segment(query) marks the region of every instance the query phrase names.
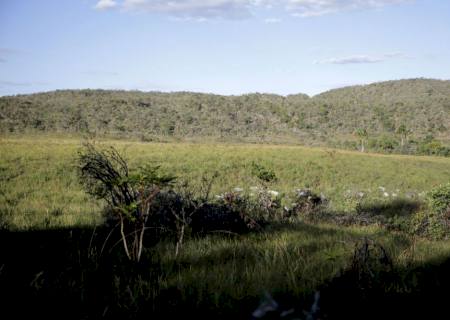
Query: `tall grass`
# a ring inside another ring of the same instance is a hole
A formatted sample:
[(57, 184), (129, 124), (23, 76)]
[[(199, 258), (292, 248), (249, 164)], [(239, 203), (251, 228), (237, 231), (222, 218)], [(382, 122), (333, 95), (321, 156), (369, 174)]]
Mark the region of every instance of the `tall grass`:
[[(164, 144), (117, 141), (101, 141), (101, 143), (114, 146), (124, 154), (132, 167), (144, 164), (160, 164), (163, 170), (179, 177), (178, 181), (187, 180), (192, 185), (200, 184), (201, 176), (218, 172), (212, 191), (216, 195), (239, 187), (250, 193), (250, 187), (258, 185), (258, 179), (252, 173), (252, 163), (259, 163), (274, 171), (278, 179), (270, 184), (270, 189), (278, 191), (287, 199), (292, 196), (295, 189), (308, 188), (323, 194), (329, 200), (331, 210), (352, 213), (359, 202), (385, 202), (400, 198), (410, 198), (420, 201), (426, 191), (450, 180), (450, 158), (382, 155), (290, 146), (201, 144), (173, 143)], [(75, 169), (76, 154), (81, 146), (81, 141), (76, 139), (23, 137), (12, 139), (0, 139), (0, 211), (3, 220), (7, 220), (11, 227), (21, 229), (98, 224), (101, 220), (100, 211), (102, 204), (94, 201), (82, 191)]]

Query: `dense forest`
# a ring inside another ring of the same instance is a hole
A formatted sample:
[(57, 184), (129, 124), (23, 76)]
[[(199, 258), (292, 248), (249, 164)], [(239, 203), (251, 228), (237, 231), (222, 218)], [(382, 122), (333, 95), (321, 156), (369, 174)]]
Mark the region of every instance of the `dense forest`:
[(217, 141), (287, 143), (328, 146), (352, 149), (364, 149), (374, 151), (449, 155), (450, 129), (450, 81), (427, 79), (411, 79), (383, 82), (360, 86), (353, 86), (329, 91), (312, 97), (302, 94), (284, 96), (258, 93), (232, 96), (185, 92), (172, 93), (107, 90), (62, 90), (35, 94), (0, 97), (0, 133), (71, 133), (95, 136), (140, 139), (144, 141), (187, 140), (206, 140)]

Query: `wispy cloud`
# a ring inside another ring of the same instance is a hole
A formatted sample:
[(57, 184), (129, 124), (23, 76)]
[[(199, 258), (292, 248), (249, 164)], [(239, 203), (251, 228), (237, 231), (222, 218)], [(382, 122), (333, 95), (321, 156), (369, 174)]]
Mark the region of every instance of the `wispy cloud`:
[(4, 80), (0, 80), (0, 87), (21, 87), (40, 86), (47, 85), (50, 83), (46, 82), (20, 82)]
[(117, 2), (113, 0), (100, 0), (95, 6), (94, 8), (98, 10), (102, 10), (111, 9), (117, 6)]
[(384, 61), (384, 59), (383, 58), (364, 55), (355, 55), (351, 56), (338, 58), (331, 58), (319, 61), (315, 61), (316, 64), (352, 64), (371, 63), (375, 63)]
[(185, 88), (174, 84), (170, 84), (150, 82), (139, 82), (141, 83), (127, 84), (114, 84), (103, 86), (104, 89), (115, 90), (148, 91), (162, 91), (166, 92), (177, 91), (185, 90)]
[(115, 77), (119, 75), (119, 73), (113, 71), (101, 70), (87, 70), (89, 71), (82, 72), (82, 74), (90, 76), (95, 76), (95, 77), (99, 76), (104, 77)]
[(395, 58), (408, 58), (408, 56), (402, 53), (398, 52), (389, 53), (380, 55), (354, 55), (343, 57), (337, 57), (325, 59), (324, 60), (314, 61), (315, 64), (366, 64), (383, 62), (384, 61)]
[(170, 1), (164, 0), (124, 0), (122, 6), (125, 10), (134, 11), (154, 13), (160, 13), (167, 14), (172, 16), (188, 18), (201, 18), (210, 19), (214, 18), (239, 19), (247, 18), (251, 16), (250, 8), (255, 5), (250, 0), (174, 0)]
[(287, 0), (287, 9), (291, 11), (293, 16), (304, 17), (312, 17), (335, 13), (343, 11), (374, 9), (378, 9), (390, 5), (414, 1), (415, 0)]
[(10, 81), (0, 80), (0, 87), (22, 87), (31, 86), (32, 84), (33, 83), (25, 82), (18, 82)]
[(278, 18), (268, 18), (263, 21), (267, 24), (276, 24), (281, 22), (282, 20)]
[(8, 57), (21, 53), (21, 51), (9, 48), (1, 47), (0, 48), (0, 63), (4, 63), (8, 61)]
[(154, 13), (160, 13), (183, 18), (191, 18), (192, 21), (199, 18), (208, 19), (222, 18), (225, 19), (241, 19), (251, 17), (257, 8), (264, 8), (268, 10), (275, 8), (282, 8), (289, 12), (294, 16), (303, 17), (311, 17), (352, 10), (375, 9), (390, 5), (414, 1), (416, 0), (99, 0), (94, 8), (101, 10), (117, 8), (127, 11)]
[(0, 47), (0, 55), (5, 55), (18, 53), (20, 51), (16, 50), (9, 48)]

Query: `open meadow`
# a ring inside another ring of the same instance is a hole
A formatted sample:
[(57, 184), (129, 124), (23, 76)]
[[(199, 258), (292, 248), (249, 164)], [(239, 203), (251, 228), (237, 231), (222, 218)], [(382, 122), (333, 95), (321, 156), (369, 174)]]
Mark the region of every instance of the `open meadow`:
[[(450, 255), (450, 243), (445, 236), (435, 237), (433, 231), (422, 235), (414, 232), (415, 222), (427, 209), (429, 191), (450, 181), (450, 158), (368, 154), (354, 152), (292, 146), (166, 143), (101, 140), (94, 143), (100, 147), (114, 146), (125, 158), (132, 169), (146, 164), (160, 165), (160, 171), (177, 176), (174, 189), (189, 188), (196, 197), (206, 179), (211, 181), (210, 202), (228, 205), (235, 211), (244, 210), (229, 198), (250, 201), (263, 189), (272, 196), (273, 216), (258, 227), (241, 232), (220, 229), (202, 233), (186, 232), (182, 246), (177, 229), (164, 233), (148, 233), (140, 262), (134, 264), (126, 257), (118, 233), (104, 221), (104, 202), (93, 198), (84, 191), (78, 172), (79, 152), (83, 150), (81, 139), (41, 136), (5, 137), (0, 140), (0, 203), (1, 241), (0, 276), (1, 294), (7, 303), (20, 298), (31, 306), (17, 312), (50, 314), (70, 318), (132, 318), (180, 316), (190, 314), (198, 317), (221, 318), (237, 317), (242, 319), (279, 316), (289, 319), (317, 316), (312, 305), (319, 303), (322, 317), (371, 318), (429, 314), (427, 299), (436, 303), (445, 297), (441, 293), (449, 281), (445, 271)], [(299, 193), (306, 190), (318, 195), (322, 204), (317, 210), (293, 215)], [(254, 170), (256, 164), (274, 175), (263, 184)], [(411, 304), (416, 305), (406, 310), (386, 311)]]
[[(204, 176), (217, 175), (212, 184), (212, 194), (218, 196), (226, 192), (243, 189), (241, 192), (251, 193), (253, 188), (258, 186), (258, 178), (252, 174), (252, 163), (257, 163), (273, 170), (277, 179), (269, 184), (270, 189), (279, 193), (285, 206), (292, 205), (290, 199), (297, 189), (310, 189), (325, 196), (331, 210), (350, 214), (355, 212), (357, 203), (370, 204), (387, 204), (401, 200), (422, 202), (428, 191), (450, 180), (450, 159), (437, 157), (370, 154), (337, 150), (278, 145), (238, 144), (147, 143), (117, 140), (99, 140), (96, 144), (116, 147), (124, 156), (132, 168), (145, 164), (160, 165), (163, 171), (175, 175), (179, 182), (188, 181), (194, 189)], [(99, 215), (102, 204), (93, 200), (83, 190), (77, 175), (77, 152), (81, 150), (84, 139), (38, 137), (4, 138), (0, 141), (0, 166), (2, 198), (0, 210), (3, 218), (15, 229), (84, 226), (95, 225), (101, 221)]]

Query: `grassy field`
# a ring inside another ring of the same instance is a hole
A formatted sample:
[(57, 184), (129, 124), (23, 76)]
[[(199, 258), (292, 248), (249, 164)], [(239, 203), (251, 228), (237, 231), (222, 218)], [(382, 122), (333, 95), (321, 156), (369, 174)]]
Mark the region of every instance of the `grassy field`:
[[(296, 313), (309, 309), (313, 292), (322, 287), (323, 303), (332, 309), (333, 294), (326, 295), (326, 284), (351, 269), (354, 251), (365, 238), (381, 244), (391, 257), (395, 271), (387, 283), (384, 277), (377, 278), (378, 284), (369, 284), (387, 294), (428, 293), (423, 286), (431, 280), (423, 270), (415, 272), (416, 268), (424, 268), (435, 275), (432, 281), (445, 284), (448, 279), (438, 278), (440, 268), (450, 255), (450, 241), (433, 241), (409, 235), (405, 232), (389, 231), (377, 225), (345, 227), (327, 223), (308, 224), (303, 221), (293, 221), (269, 225), (261, 231), (247, 234), (212, 234), (187, 240), (179, 256), (175, 256), (175, 243), (170, 237), (146, 248), (142, 265), (129, 266), (119, 244), (104, 246), (107, 232), (102, 229), (102, 204), (86, 195), (79, 184), (76, 167), (81, 140), (72, 138), (25, 137), (0, 139), (0, 217), (5, 229), (1, 232), (0, 287), (7, 288), (19, 287), (18, 293), (2, 288), (1, 292), (11, 304), (15, 298), (33, 302), (38, 311), (48, 315), (50, 307), (56, 313), (72, 310), (74, 318), (92, 318), (107, 317), (141, 318), (152, 314), (162, 318), (189, 313), (216, 318), (238, 317), (248, 319), (267, 291), (287, 309), (294, 308)], [(188, 180), (193, 187), (199, 184), (201, 177), (217, 171), (218, 176), (213, 186), (214, 196), (240, 187), (248, 194), (259, 183), (251, 171), (252, 161), (273, 169), (278, 179), (268, 187), (282, 195), (284, 205), (289, 206), (295, 189), (310, 188), (326, 197), (331, 211), (353, 215), (361, 203), (391, 203), (401, 198), (423, 203), (425, 193), (437, 185), (450, 181), (450, 159), (434, 157), (391, 156), (289, 146), (194, 144), (175, 143), (165, 144), (118, 141), (99, 141), (105, 145), (113, 145), (125, 155), (132, 168), (146, 163), (160, 164), (163, 170), (178, 176), (178, 181)], [(356, 301), (349, 301), (346, 307), (350, 308)]]
[[(365, 154), (354, 152), (287, 146), (194, 144), (162, 144), (116, 141), (99, 141), (105, 145), (112, 145), (122, 152), (129, 161), (131, 168), (147, 163), (161, 165), (163, 170), (176, 175), (179, 181), (186, 180), (195, 186), (203, 176), (217, 172), (218, 176), (213, 185), (213, 193), (217, 195), (235, 188), (243, 188), (245, 192), (250, 192), (250, 188), (258, 184), (257, 178), (252, 175), (251, 164), (256, 162), (274, 170), (278, 179), (270, 185), (270, 189), (282, 193), (284, 203), (289, 206), (289, 198), (296, 189), (309, 188), (324, 195), (329, 201), (331, 210), (352, 213), (358, 202), (389, 202), (396, 198), (421, 199), (428, 190), (450, 180), (450, 158)], [(38, 226), (49, 227), (91, 225), (99, 222), (100, 204), (92, 200), (83, 192), (78, 180), (76, 170), (77, 153), (83, 142), (76, 139), (36, 138), (0, 139), (0, 183), (1, 197), (0, 212), (13, 228), (26, 229)]]

